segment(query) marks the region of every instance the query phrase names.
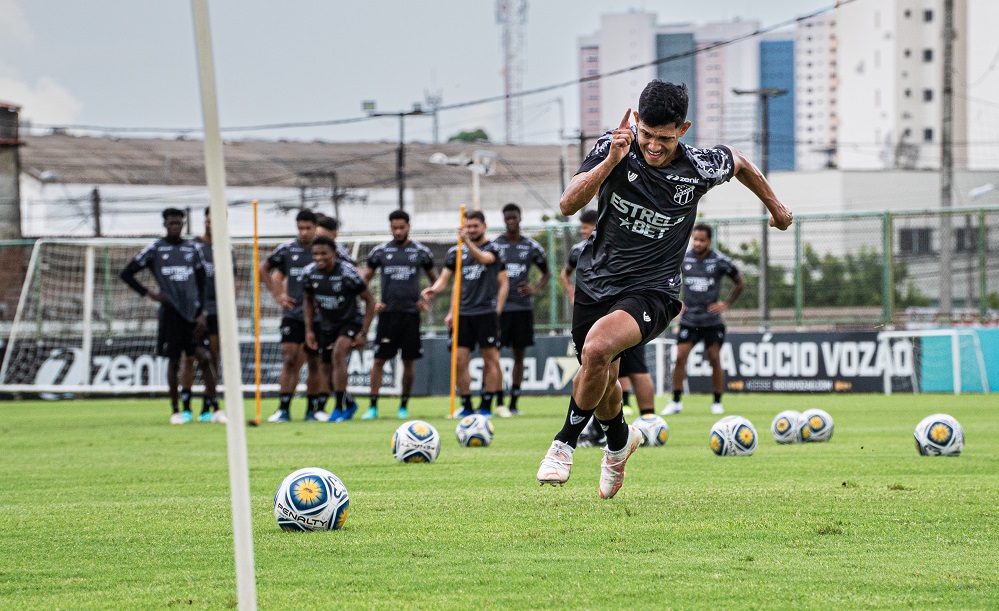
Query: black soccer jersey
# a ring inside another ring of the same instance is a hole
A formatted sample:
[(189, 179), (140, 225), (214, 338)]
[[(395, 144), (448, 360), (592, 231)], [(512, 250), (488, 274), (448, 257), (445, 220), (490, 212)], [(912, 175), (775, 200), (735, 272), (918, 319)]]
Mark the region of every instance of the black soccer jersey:
[[(491, 241), (478, 248), (483, 252), (492, 252), (496, 257), (496, 261), (488, 266), (477, 263), (471, 255), (467, 247), (462, 248), (462, 274), (460, 308), (460, 315), (477, 315), (495, 312), (498, 289), (498, 273), (505, 270), (506, 263), (502, 251)], [(457, 256), (457, 246), (453, 246), (448, 252), (445, 261), (445, 267), (454, 272), (456, 268)]]
[[(192, 238), (191, 242), (198, 247), (202, 260), (205, 271), (206, 282), (205, 289), (205, 310), (208, 315), (217, 315), (217, 307), (215, 281), (215, 276), (214, 257), (212, 244), (205, 242), (200, 236)], [(235, 274), (235, 256), (233, 253), (233, 270)]]
[[(676, 297), (680, 287), (680, 263), (695, 223), (698, 200), (710, 189), (730, 179), (735, 171), (731, 150), (722, 146), (710, 149), (697, 149), (678, 142), (680, 156), (666, 166), (658, 169), (647, 167), (636, 139), (627, 155), (611, 172), (599, 189), (597, 230), (591, 246), (581, 253), (577, 274), (578, 289), (594, 300), (602, 300), (635, 290), (664, 292)], [(609, 132), (599, 139), (584, 161), (578, 173), (591, 170), (607, 158), (612, 136)]]
[(386, 304), (386, 312), (418, 312), (416, 303), (421, 299), (420, 278), (421, 269), (430, 271), (434, 265), (432, 253), (427, 247), (417, 242), (410, 241), (404, 246), (399, 246), (391, 240), (374, 248), (369, 254), (367, 260), (368, 267), (374, 270), (381, 269), (381, 301)]
[(579, 259), (585, 247), (589, 241), (589, 239), (578, 242), (572, 246), (568, 254), (567, 261), (567, 267), (574, 269), (578, 266)]
[(351, 250), (343, 244), (339, 242), (335, 242), (336, 246), (336, 256), (341, 259), (351, 264), (356, 266), (356, 262), (352, 256)]
[(304, 268), (312, 263), (312, 247), (303, 246), (298, 238), (277, 247), (267, 260), (272, 270), (277, 269), (281, 271), (287, 279), (287, 295), (296, 301), (295, 307), (291, 311), (284, 312), (283, 316), (298, 320), (303, 320), (303, 289), (302, 280)]
[(692, 250), (687, 252), (682, 262), (683, 286), (683, 302), (686, 308), (681, 318), (681, 324), (696, 327), (715, 326), (723, 324), (722, 315), (706, 311), (709, 305), (718, 301), (722, 283), (722, 277), (727, 276), (734, 279), (739, 273), (733, 261), (724, 254), (712, 249), (706, 255), (703, 259), (696, 256)]
[(532, 264), (536, 265), (544, 274), (548, 271), (547, 257), (541, 245), (533, 239), (523, 236), (516, 242), (511, 242), (505, 234), (499, 236), (492, 241), (503, 253), (505, 259), (509, 282), (509, 293), (503, 312), (522, 311), (529, 311), (533, 309), (531, 295), (521, 295), (517, 289), (518, 285), (524, 282), (529, 282), (529, 271)]
[(160, 294), (164, 296), (175, 310), (186, 320), (193, 323), (203, 307), (204, 293), (204, 268), (195, 244), (189, 241), (174, 244), (162, 238), (143, 249), (125, 269), (121, 277), (131, 286), (137, 290), (141, 287), (134, 278), (134, 274), (139, 270), (148, 268), (157, 282)]
[(364, 292), (366, 285), (363, 279), (353, 265), (337, 258), (330, 272), (320, 271), (314, 262), (303, 268), (302, 281), (303, 292), (313, 296), (318, 307), (320, 328), (327, 331), (346, 323), (361, 323), (363, 318), (357, 300), (357, 295)]

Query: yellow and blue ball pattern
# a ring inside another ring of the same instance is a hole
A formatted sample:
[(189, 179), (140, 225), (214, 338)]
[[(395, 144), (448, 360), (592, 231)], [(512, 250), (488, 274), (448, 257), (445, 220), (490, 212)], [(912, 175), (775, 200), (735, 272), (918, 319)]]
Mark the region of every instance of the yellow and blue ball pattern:
[(660, 416), (653, 414), (647, 414), (640, 417), (633, 422), (633, 426), (643, 435), (642, 446), (651, 447), (657, 447), (662, 446), (668, 441), (669, 433), (669, 428), (665, 420)]
[(278, 488), (274, 498), (274, 514), (279, 526), (284, 530), (292, 531), (335, 530), (341, 528), (346, 520), (349, 506), (349, 496), (346, 488), (338, 477), (324, 469), (312, 467), (295, 471), (284, 479)]
[(771, 432), (775, 440), (779, 444), (783, 444), (798, 443), (803, 441), (801, 431), (803, 423), (801, 419), (801, 413), (795, 410), (786, 410), (777, 414), (771, 424)]
[(748, 419), (740, 416), (727, 416), (714, 424), (709, 435), (709, 446), (714, 454), (721, 456), (749, 456), (753, 454), (757, 445), (758, 437), (755, 427)]
[(914, 433), (916, 448), (921, 455), (930, 456), (958, 456), (962, 452), (964, 444), (964, 434), (963, 429), (959, 422), (951, 416), (946, 414), (934, 414), (923, 419), (916, 427)]
[(830, 414), (822, 409), (812, 408), (802, 412), (802, 420), (801, 433), (803, 441), (812, 442), (826, 442), (830, 440), (833, 434), (834, 427), (834, 423)]
[(439, 454), (441, 445), (440, 435), (434, 427), (428, 423), (416, 420), (407, 422), (400, 426), (393, 435), (392, 448), (393, 455), (397, 461), (405, 463), (427, 463), (435, 461)]
[(474, 414), (461, 419), (456, 427), (455, 433), (459, 444), (465, 447), (485, 447), (489, 445), (493, 439), (494, 433), (494, 426), (491, 420), (484, 415)]

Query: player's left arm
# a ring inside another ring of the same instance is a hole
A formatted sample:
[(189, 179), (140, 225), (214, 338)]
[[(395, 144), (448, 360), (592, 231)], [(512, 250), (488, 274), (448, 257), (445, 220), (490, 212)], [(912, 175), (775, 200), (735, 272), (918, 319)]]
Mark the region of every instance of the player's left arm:
[(508, 274), (504, 268), (497, 274), (498, 286), (498, 290), (496, 302), (496, 311), (498, 315), (503, 313), (502, 312), (508, 297), (509, 291), (509, 281)]
[(771, 214), (769, 225), (781, 230), (785, 230), (791, 225), (793, 217), (791, 210), (779, 201), (767, 179), (749, 158), (739, 150), (733, 147), (728, 147), (732, 153), (735, 177), (744, 185), (757, 196)]
[(312, 350), (319, 350), (317, 335), (314, 329), (316, 306), (316, 301), (313, 293), (305, 290), (304, 295), (305, 302), (303, 309), (304, 324), (306, 333), (305, 344)]
[(197, 289), (199, 307), (196, 313), (195, 326), (195, 333), (199, 336), (203, 335), (207, 328), (206, 293), (207, 295), (207, 276), (206, 271), (203, 265), (194, 265), (194, 276)]
[(724, 301), (713, 303), (708, 306), (708, 311), (715, 314), (719, 314), (728, 310), (742, 293), (746, 286), (746, 282), (743, 276), (736, 270), (734, 275), (730, 276), (735, 284), (729, 294), (728, 298)]
[(536, 252), (534, 263), (542, 274), (534, 284), (524, 284), (518, 287), (518, 292), (523, 295), (534, 295), (541, 291), (547, 284), (550, 280), (552, 276), (547, 260), (543, 251)]

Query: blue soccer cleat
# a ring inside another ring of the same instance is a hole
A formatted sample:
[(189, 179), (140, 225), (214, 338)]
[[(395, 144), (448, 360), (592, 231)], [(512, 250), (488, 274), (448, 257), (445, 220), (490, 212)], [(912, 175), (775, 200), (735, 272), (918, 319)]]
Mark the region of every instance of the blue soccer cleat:
[(408, 409), (405, 407), (400, 407), (398, 410), (397, 414), (397, 418), (400, 419), (406, 419), (410, 418)]
[(361, 420), (368, 420), (377, 419), (378, 414), (377, 412), (377, 408), (373, 407), (369, 407), (367, 411), (361, 416)]
[(199, 422), (208, 423), (212, 423), (212, 413), (209, 411), (204, 411), (199, 415), (198, 420)]
[(181, 416), (183, 420), (184, 423), (189, 423), (193, 421), (193, 417), (192, 413), (188, 410), (185, 410), (181, 412)]

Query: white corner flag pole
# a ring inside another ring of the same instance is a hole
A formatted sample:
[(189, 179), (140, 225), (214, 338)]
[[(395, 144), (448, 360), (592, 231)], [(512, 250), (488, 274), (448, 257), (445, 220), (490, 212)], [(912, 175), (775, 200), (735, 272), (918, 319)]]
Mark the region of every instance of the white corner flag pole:
[[(234, 537), (238, 610), (256, 610), (256, 600), (245, 420), (238, 343), (237, 317), (232, 260), (227, 256), (219, 256), (214, 263), (223, 374), (225, 382), (224, 398), (227, 415), (227, 441)], [(231, 249), (225, 194), (225, 174), (222, 143), (219, 126), (212, 50), (207, 0), (192, 0), (204, 127), (205, 169), (210, 198), (213, 248), (215, 252), (230, 253)]]

